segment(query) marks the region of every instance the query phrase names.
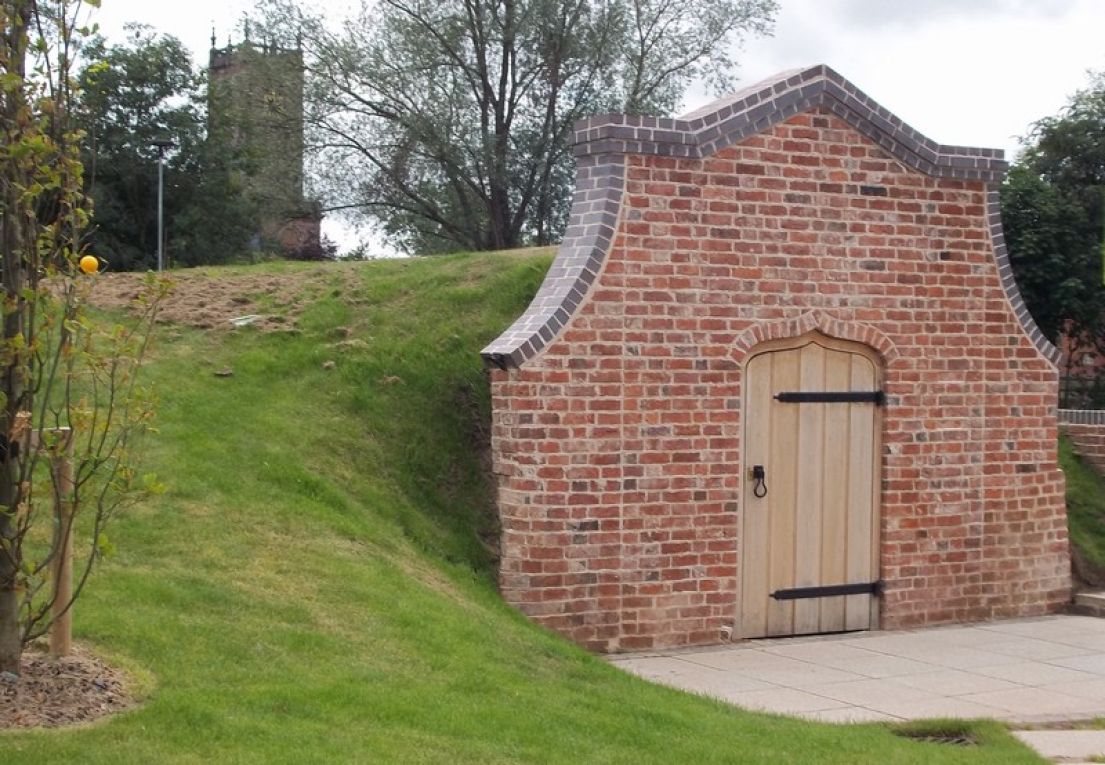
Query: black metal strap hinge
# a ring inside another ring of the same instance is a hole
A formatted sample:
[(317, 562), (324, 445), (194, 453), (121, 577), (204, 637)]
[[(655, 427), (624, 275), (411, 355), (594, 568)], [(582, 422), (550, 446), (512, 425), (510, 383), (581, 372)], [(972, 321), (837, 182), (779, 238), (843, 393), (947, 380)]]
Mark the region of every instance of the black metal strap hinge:
[(882, 390), (875, 391), (834, 391), (820, 392), (816, 391), (786, 392), (777, 393), (774, 398), (782, 403), (874, 403), (877, 407), (885, 404), (885, 395)]
[(772, 598), (778, 600), (790, 600), (863, 594), (881, 595), (883, 590), (883, 582), (879, 580), (872, 582), (796, 588), (777, 590), (770, 594)]

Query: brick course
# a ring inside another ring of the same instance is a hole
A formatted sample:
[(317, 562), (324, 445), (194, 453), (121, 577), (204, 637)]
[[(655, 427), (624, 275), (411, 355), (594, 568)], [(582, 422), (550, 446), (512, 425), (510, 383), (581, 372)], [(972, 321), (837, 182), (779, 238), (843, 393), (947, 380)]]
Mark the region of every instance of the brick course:
[(1105, 473), (1105, 410), (1060, 410), (1059, 414), (1060, 426), (1069, 438), (1075, 450), (1101, 472)]
[(718, 642), (730, 634), (736, 614), (741, 486), (741, 371), (752, 350), (763, 341), (814, 332), (867, 344), (880, 354), (888, 399), (882, 420), (881, 575), (885, 583), (880, 626), (890, 628), (1046, 613), (1060, 608), (1069, 598), (1069, 566), (1062, 475), (1056, 464), (1056, 353), (1033, 325), (1012, 283), (996, 210), (996, 185), (1005, 167), (998, 151), (939, 146), (910, 129), (825, 66), (783, 75), (682, 119), (596, 117), (578, 126), (580, 173), (568, 236), (539, 295), (523, 317), (483, 352), (492, 370), (493, 451), (503, 529), (500, 583), (504, 597), (539, 622), (592, 649), (611, 651)]

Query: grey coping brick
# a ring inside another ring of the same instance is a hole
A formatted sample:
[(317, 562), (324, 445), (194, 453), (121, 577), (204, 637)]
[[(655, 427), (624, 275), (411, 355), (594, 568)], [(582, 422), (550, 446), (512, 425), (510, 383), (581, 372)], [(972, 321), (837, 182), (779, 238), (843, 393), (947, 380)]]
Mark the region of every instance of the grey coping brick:
[(1000, 195), (996, 183), (991, 183), (987, 196), (988, 216), (994, 253), (1004, 291), (1014, 307), (1018, 320), (1037, 348), (1042, 354), (1054, 363), (1059, 363), (1061, 353), (1041, 332), (1026, 307), (1014, 278), (1012, 269), (1001, 226), (1000, 203)]
[(1075, 424), (1096, 425), (1105, 425), (1105, 410), (1081, 410), (1061, 409), (1058, 409), (1058, 418), (1060, 423), (1071, 425)]
[(696, 158), (713, 154), (798, 112), (821, 105), (868, 137), (908, 167), (932, 176), (981, 181), (989, 186), (988, 202), (991, 237), (1003, 287), (1025, 331), (1042, 354), (1055, 363), (1060, 353), (1039, 331), (1024, 305), (1012, 274), (1001, 230), (997, 188), (1008, 166), (1000, 149), (939, 145), (898, 118), (828, 66), (822, 65), (786, 71), (676, 119), (606, 114), (580, 119), (573, 127), (577, 164), (576, 187), (569, 224), (552, 269), (533, 303), (511, 327), (481, 352), (487, 364), (517, 366), (535, 355), (561, 330), (596, 280), (615, 234), (625, 188), (625, 156), (635, 154)]

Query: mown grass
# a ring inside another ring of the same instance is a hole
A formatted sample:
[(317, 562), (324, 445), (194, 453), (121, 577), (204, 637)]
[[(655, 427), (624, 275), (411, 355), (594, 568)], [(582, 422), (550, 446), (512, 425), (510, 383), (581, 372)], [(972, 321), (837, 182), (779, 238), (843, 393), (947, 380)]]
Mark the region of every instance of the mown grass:
[(1060, 463), (1066, 478), (1066, 493), (1070, 539), (1076, 553), (1078, 567), (1082, 576), (1098, 583), (1105, 582), (1105, 477), (1088, 464), (1075, 452), (1068, 438), (1061, 436), (1059, 450)]
[[(478, 448), (488, 409), (488, 393), (477, 350), (522, 311), (548, 265), (548, 256), (467, 255), (428, 260), (330, 266), (330, 288), (302, 317), (300, 335), (164, 331), (150, 373), (160, 391), (159, 435), (148, 443), (147, 464), (169, 487), (166, 494), (128, 514), (111, 532), (117, 549), (75, 613), (78, 638), (144, 677), (149, 693), (138, 709), (88, 728), (0, 735), (0, 761), (7, 763), (760, 763), (1011, 763), (1040, 761), (994, 723), (969, 725), (980, 746), (958, 747), (907, 740), (878, 725), (839, 727), (755, 714), (637, 680), (527, 622), (500, 601), (494, 589), (492, 557), (482, 536), (492, 529), (491, 490)], [(235, 371), (228, 379), (211, 374), (225, 366)], [(294, 278), (300, 269), (268, 265)]]

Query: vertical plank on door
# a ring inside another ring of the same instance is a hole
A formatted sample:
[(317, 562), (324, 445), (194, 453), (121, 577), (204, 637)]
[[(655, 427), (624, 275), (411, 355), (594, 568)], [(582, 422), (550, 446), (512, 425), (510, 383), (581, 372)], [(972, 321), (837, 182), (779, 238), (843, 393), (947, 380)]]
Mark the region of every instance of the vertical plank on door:
[[(768, 592), (794, 587), (795, 565), (794, 553), (797, 467), (796, 455), (799, 420), (798, 406), (782, 405), (773, 401), (771, 408), (771, 426), (772, 434), (769, 462), (771, 469), (768, 473), (769, 541)], [(794, 349), (770, 354), (772, 361), (772, 383), (776, 391), (799, 390), (799, 350)], [(769, 599), (767, 604), (768, 618), (768, 635), (794, 635), (794, 601)]]
[(772, 465), (769, 458), (771, 445), (771, 419), (773, 387), (771, 354), (762, 354), (752, 359), (745, 370), (746, 407), (742, 415), (745, 419), (745, 439), (743, 444), (742, 513), (740, 570), (741, 574), (741, 608), (739, 618), (738, 637), (761, 637), (767, 635), (769, 520), (768, 497), (758, 498), (754, 496), (750, 472), (753, 464), (765, 465), (770, 478)]
[[(872, 546), (874, 507), (874, 437), (875, 407), (868, 404), (851, 404), (849, 408), (850, 424), (848, 480), (848, 513), (846, 574), (848, 583), (871, 582), (875, 574)], [(846, 598), (845, 629), (850, 630), (868, 629), (871, 625), (871, 595), (853, 595)], [(873, 390), (876, 384), (875, 368), (870, 359), (853, 354), (851, 364), (852, 390)]]
[[(833, 405), (825, 407), (825, 419), (823, 453), (824, 477), (822, 497), (821, 584), (843, 584), (848, 582), (846, 564), (848, 549), (847, 525), (850, 446), (850, 410), (854, 405)], [(851, 390), (852, 354), (831, 350), (826, 356), (825, 390), (836, 391)], [(820, 598), (820, 632), (837, 632), (845, 629), (845, 601), (843, 596)]]
[[(822, 517), (824, 422), (828, 406), (818, 403), (798, 404), (798, 436), (795, 456), (797, 471), (796, 481), (794, 550), (793, 555), (795, 568), (794, 587), (810, 587), (821, 585)], [(816, 343), (809, 343), (799, 351), (799, 391), (825, 391), (825, 348)], [(796, 600), (794, 604), (794, 634), (806, 634), (819, 632), (820, 603), (818, 598)]]

